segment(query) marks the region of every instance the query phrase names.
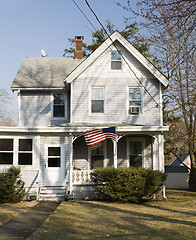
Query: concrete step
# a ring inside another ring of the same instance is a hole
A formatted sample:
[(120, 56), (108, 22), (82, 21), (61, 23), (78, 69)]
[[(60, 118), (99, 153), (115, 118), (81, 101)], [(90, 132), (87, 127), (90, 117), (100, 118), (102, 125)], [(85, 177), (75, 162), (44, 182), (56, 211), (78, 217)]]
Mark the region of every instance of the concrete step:
[(58, 187), (53, 187), (49, 186), (51, 187), (43, 186), (45, 187), (41, 187), (39, 195), (39, 200), (57, 201), (61, 201), (65, 200), (65, 194), (66, 190), (65, 187), (57, 186)]

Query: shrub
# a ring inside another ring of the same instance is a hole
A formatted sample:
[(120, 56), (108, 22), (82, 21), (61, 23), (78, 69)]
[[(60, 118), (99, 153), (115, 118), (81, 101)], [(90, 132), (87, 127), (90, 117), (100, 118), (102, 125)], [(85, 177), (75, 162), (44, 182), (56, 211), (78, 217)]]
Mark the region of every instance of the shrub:
[(24, 196), (25, 196), (24, 183), (21, 179), (20, 176), (20, 168), (12, 167), (4, 171), (0, 172), (0, 203), (15, 203), (21, 201)]
[(97, 185), (98, 195), (100, 200), (112, 201), (129, 202), (140, 202), (151, 199), (155, 193), (159, 191), (163, 185), (166, 178), (165, 173), (158, 171), (147, 169), (129, 167), (131, 168), (116, 168), (110, 167), (108, 168), (100, 168), (95, 170), (91, 173), (92, 179)]

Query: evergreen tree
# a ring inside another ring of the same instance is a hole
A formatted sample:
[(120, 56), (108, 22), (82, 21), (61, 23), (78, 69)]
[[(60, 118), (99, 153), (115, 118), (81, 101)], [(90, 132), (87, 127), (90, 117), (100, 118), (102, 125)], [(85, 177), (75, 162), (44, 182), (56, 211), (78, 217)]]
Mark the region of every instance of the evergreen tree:
[[(126, 26), (124, 30), (120, 32), (124, 38), (128, 40), (131, 44), (145, 56), (150, 57), (149, 49), (150, 45), (146, 40), (146, 39), (139, 34), (139, 29), (138, 24), (135, 22), (131, 24), (127, 26)], [(84, 58), (88, 56), (100, 46), (108, 37), (108, 36), (103, 28), (101, 28), (96, 31), (92, 33), (92, 43), (90, 44), (83, 43), (83, 52)], [(64, 53), (63, 56), (70, 56), (74, 57), (75, 51), (75, 39), (69, 38), (68, 39), (69, 43), (70, 41), (71, 47), (68, 49), (64, 49)], [(106, 30), (109, 35), (111, 35), (116, 29), (114, 25), (109, 21), (107, 21)]]

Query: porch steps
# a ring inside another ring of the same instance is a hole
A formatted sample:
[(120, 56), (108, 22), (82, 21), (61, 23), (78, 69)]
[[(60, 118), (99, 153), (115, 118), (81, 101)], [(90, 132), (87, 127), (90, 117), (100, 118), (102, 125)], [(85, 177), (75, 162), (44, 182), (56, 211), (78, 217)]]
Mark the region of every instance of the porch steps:
[(63, 201), (65, 200), (65, 196), (66, 188), (61, 186), (45, 186), (40, 188), (39, 196), (39, 200), (54, 201)]

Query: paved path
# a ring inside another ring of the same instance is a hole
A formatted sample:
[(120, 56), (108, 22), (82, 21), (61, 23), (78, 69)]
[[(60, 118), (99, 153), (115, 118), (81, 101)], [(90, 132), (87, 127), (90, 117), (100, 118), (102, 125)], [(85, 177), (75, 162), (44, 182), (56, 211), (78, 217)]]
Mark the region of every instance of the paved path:
[(37, 205), (29, 209), (24, 213), (19, 215), (12, 219), (11, 220), (0, 227), (0, 240), (14, 240), (12, 239), (20, 240), (24, 240), (31, 235), (32, 235), (35, 230), (40, 227), (51, 213), (56, 209), (59, 204), (59, 202), (39, 202)]

